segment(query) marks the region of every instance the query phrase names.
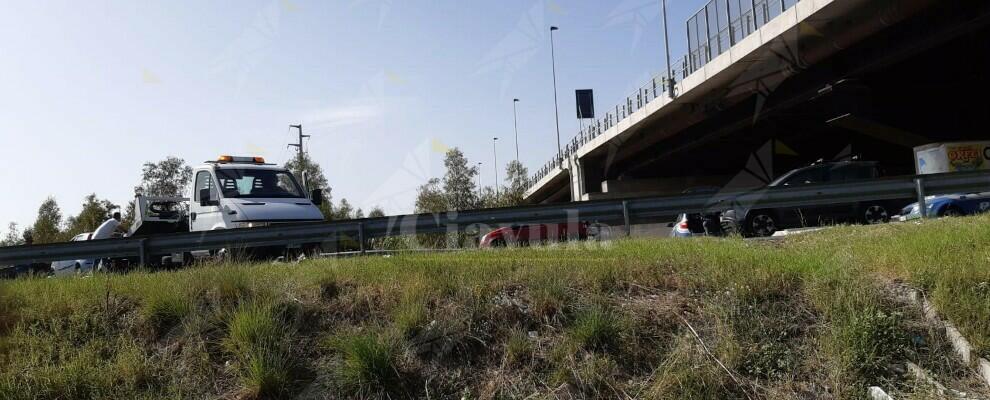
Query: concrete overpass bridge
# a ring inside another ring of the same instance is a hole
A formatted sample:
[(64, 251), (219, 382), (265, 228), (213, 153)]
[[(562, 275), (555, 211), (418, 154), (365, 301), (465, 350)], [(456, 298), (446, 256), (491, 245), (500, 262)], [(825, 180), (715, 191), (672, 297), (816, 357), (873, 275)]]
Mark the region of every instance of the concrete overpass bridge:
[(658, 76), (567, 143), (562, 153), (537, 170), (525, 198), (532, 204), (679, 193), (694, 186), (746, 187), (758, 186), (791, 169), (818, 160), (855, 155), (880, 162), (890, 175), (913, 173), (913, 146), (931, 142), (990, 138), (990, 108), (982, 97), (990, 92), (990, 2), (979, 0), (714, 0), (687, 22), (689, 54), (680, 60), (676, 79)]

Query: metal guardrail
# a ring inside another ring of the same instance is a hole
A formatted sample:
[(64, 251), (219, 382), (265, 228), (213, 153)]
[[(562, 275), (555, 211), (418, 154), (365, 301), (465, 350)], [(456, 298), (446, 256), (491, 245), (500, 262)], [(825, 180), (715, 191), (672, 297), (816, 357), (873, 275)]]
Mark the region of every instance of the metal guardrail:
[(321, 242), (344, 236), (355, 238), (362, 244), (369, 238), (427, 233), (479, 231), (515, 223), (576, 223), (583, 221), (630, 226), (634, 222), (675, 216), (681, 213), (694, 213), (743, 208), (774, 208), (921, 197), (925, 195), (990, 191), (990, 171), (896, 177), (840, 184), (810, 185), (750, 191), (580, 202), (573, 203), (405, 215), (333, 222), (285, 225), (268, 227), (171, 234), (141, 238), (111, 239), (26, 246), (0, 247), (0, 265), (48, 262), (58, 260), (121, 257), (136, 257), (144, 260), (151, 255), (164, 255), (197, 250), (239, 247), (285, 246)]
[[(800, 0), (711, 0), (687, 21), (688, 54), (681, 58), (680, 76), (682, 80), (708, 63), (785, 11), (796, 4)], [(658, 74), (634, 93), (626, 97), (625, 101), (606, 112), (604, 116), (580, 130), (578, 134), (563, 146), (560, 153), (535, 171), (531, 178), (531, 188), (538, 184), (549, 173), (562, 166), (563, 160), (572, 156), (581, 147), (670, 90), (679, 92), (675, 77), (664, 74)]]

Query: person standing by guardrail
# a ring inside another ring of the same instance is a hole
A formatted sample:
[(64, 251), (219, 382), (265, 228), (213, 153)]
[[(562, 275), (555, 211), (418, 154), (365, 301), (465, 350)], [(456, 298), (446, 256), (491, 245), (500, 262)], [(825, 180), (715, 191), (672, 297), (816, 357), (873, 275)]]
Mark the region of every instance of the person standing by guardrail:
[[(114, 212), (111, 218), (102, 223), (93, 233), (90, 240), (108, 239), (114, 236), (115, 233), (125, 233), (126, 231), (121, 225), (121, 216), (119, 212)], [(106, 259), (101, 259), (97, 266), (97, 270), (104, 270), (110, 265), (104, 265), (110, 260)]]

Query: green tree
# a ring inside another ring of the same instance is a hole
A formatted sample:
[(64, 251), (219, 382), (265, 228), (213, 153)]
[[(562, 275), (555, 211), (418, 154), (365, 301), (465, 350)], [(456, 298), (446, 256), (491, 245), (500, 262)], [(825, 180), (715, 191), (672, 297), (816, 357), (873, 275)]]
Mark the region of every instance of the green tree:
[(324, 174), (320, 165), (311, 159), (307, 153), (297, 153), (294, 157), (285, 163), (284, 167), (292, 173), (302, 184), (305, 176), (305, 186), (310, 190), (318, 188), (328, 190), (328, 182)]
[(443, 189), (447, 207), (448, 210), (468, 210), (476, 208), (478, 203), (476, 192), (475, 178), (478, 173), (477, 167), (469, 165), (468, 161), (461, 151), (455, 147), (447, 151), (444, 162), (446, 169), (446, 173), (443, 180)]
[(377, 206), (374, 206), (368, 214), (369, 219), (370, 218), (376, 218), (385, 217), (386, 215), (384, 211), (384, 210)]
[(24, 242), (22, 234), (19, 230), (17, 222), (10, 222), (8, 225), (8, 231), (0, 242), (0, 246), (14, 246), (24, 244)]
[(440, 180), (432, 177), (426, 184), (422, 185), (418, 188), (418, 192), (415, 204), (415, 213), (434, 213), (446, 211), (447, 207), (446, 199), (443, 191), (440, 187)]
[(482, 208), (491, 208), (498, 207), (500, 203), (501, 192), (498, 196), (492, 187), (486, 186), (481, 189), (478, 198), (478, 206)]
[(107, 200), (98, 199), (94, 193), (86, 196), (80, 213), (76, 216), (70, 216), (66, 221), (66, 228), (63, 234), (63, 239), (67, 240), (76, 235), (81, 233), (94, 231), (98, 226), (111, 217), (112, 213), (120, 207)]
[(333, 208), (331, 220), (343, 220), (364, 218), (364, 212), (359, 208), (355, 210), (345, 197), (343, 198), (337, 206)]
[(523, 204), (524, 195), (531, 183), (527, 168), (516, 160), (512, 160), (507, 164), (506, 171), (506, 176), (505, 180), (506, 184), (500, 192), (500, 198), (498, 204), (501, 206), (514, 206)]
[(191, 179), (192, 171), (191, 167), (187, 166), (184, 160), (173, 156), (169, 156), (158, 162), (145, 162), (142, 169), (142, 181), (138, 188), (142, 189), (145, 195), (153, 196), (176, 197), (182, 196)]
[(294, 157), (285, 163), (284, 167), (294, 175), (301, 185), (305, 186), (306, 190), (310, 191), (318, 188), (322, 190), (324, 201), (319, 207), (325, 219), (330, 220), (334, 219), (331, 191), (325, 176), (320, 165), (311, 159), (307, 153), (297, 153)]
[(61, 211), (56, 201), (53, 197), (49, 197), (40, 205), (37, 218), (32, 228), (33, 239), (35, 244), (52, 243), (61, 240), (61, 232), (62, 216)]
[(127, 204), (123, 213), (122, 214), (121, 226), (129, 230), (135, 219), (136, 205), (134, 200), (130, 200)]

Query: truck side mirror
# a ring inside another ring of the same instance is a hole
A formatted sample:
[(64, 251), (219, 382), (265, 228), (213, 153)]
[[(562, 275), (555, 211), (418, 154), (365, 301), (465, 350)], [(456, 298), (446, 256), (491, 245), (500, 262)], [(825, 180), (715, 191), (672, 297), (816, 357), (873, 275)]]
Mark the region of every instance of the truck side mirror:
[(311, 193), (311, 198), (310, 196), (311, 201), (314, 205), (318, 206), (322, 205), (323, 201), (322, 189), (314, 189)]
[(199, 200), (200, 206), (205, 207), (211, 205), (213, 199), (211, 199), (211, 192), (209, 188), (199, 189)]

